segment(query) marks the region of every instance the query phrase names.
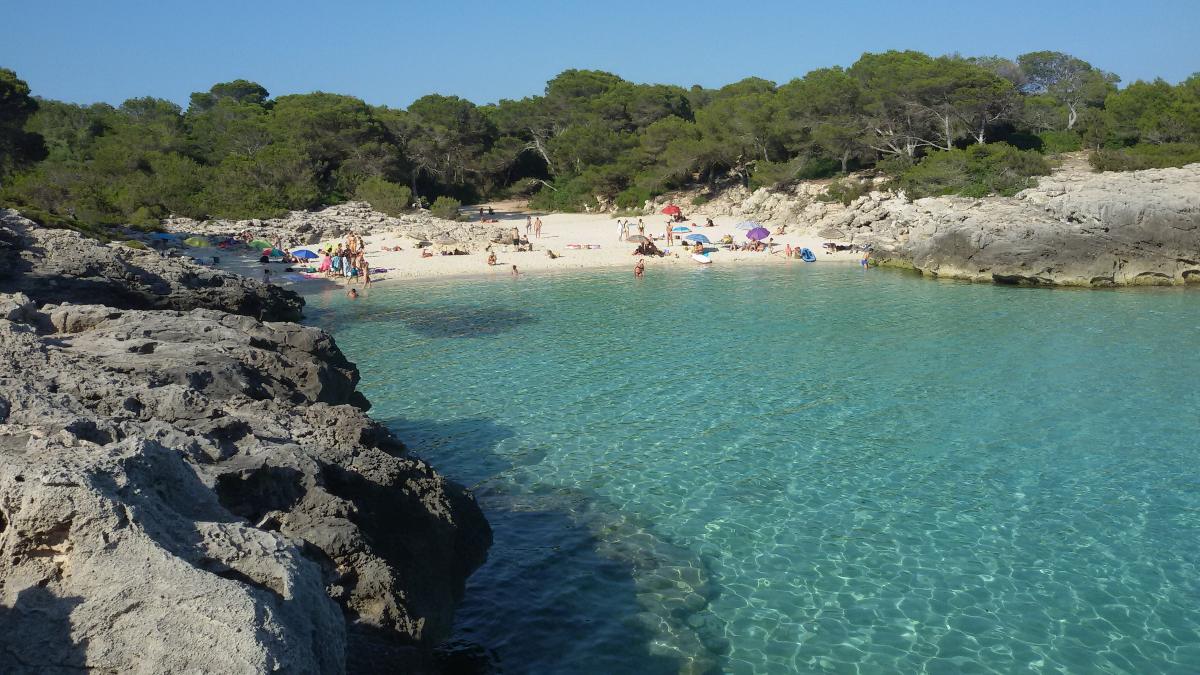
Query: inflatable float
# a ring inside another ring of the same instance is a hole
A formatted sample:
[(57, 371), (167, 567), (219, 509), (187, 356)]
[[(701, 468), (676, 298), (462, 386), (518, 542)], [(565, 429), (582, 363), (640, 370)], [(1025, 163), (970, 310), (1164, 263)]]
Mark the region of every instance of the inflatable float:
[(692, 259), (697, 262), (703, 264), (711, 264), (712, 262), (711, 258), (707, 255), (703, 254), (692, 254)]
[(812, 251), (808, 248), (802, 248), (800, 251), (800, 259), (806, 262), (816, 262), (816, 257)]

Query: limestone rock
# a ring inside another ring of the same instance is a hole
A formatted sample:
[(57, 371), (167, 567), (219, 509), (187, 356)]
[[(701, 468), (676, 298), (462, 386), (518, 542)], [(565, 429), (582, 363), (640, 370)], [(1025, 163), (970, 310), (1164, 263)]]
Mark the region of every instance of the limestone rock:
[(507, 229), (496, 224), (481, 223), (477, 221), (455, 221), (436, 218), (427, 211), (420, 210), (394, 217), (375, 211), (366, 202), (348, 202), (315, 211), (294, 211), (280, 218), (265, 220), (235, 221), (214, 220), (199, 222), (184, 218), (165, 219), (163, 226), (169, 231), (187, 235), (197, 235), (215, 237), (240, 237), (244, 233), (273, 242), (277, 239), (286, 248), (319, 244), (342, 238), (351, 233), (363, 236), (388, 232), (428, 241), (447, 236), (458, 241), (466, 249), (479, 249), (498, 238)]
[(0, 296), (0, 672), (42, 672), (59, 668), (87, 668), (107, 672), (357, 672), (426, 669), (431, 648), (446, 637), (466, 578), (485, 558), (491, 532), (469, 493), (406, 452), (387, 430), (365, 415), (366, 401), (355, 389), (359, 374), (328, 335), (317, 329), (203, 309), (185, 312), (128, 310), (99, 305), (45, 305), (39, 310), (24, 296)]
[(179, 258), (165, 258), (158, 252), (104, 244), (69, 230), (43, 228), (10, 210), (0, 210), (0, 293), (22, 292), (39, 304), (50, 302), (103, 303), (122, 308), (171, 309), (214, 308), (272, 320), (299, 320), (304, 302), (296, 293), (238, 275), (201, 266)]

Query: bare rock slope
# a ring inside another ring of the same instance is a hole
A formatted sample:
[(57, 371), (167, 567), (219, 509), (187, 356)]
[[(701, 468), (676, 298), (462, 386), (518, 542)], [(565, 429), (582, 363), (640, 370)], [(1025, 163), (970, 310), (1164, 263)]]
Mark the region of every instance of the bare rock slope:
[[(784, 190), (759, 189), (751, 194), (738, 187), (699, 208), (705, 214), (744, 217), (842, 242), (872, 244), (881, 262), (913, 268), (931, 276), (989, 282), (1071, 286), (1172, 285), (1200, 282), (1200, 165), (1130, 172), (1093, 173), (1080, 158), (1070, 158), (1062, 168), (1016, 196), (978, 199), (939, 197), (910, 201), (894, 193), (875, 191), (844, 204), (822, 200), (827, 182), (803, 182)], [(684, 194), (668, 197), (687, 204)], [(650, 206), (657, 211), (664, 200)]]
[(0, 672), (308, 672), (421, 672), (431, 669), (431, 648), (447, 638), (466, 577), (483, 561), (492, 537), (470, 494), (406, 452), (387, 430), (366, 416), (356, 369), (322, 330), (208, 309), (146, 310), (97, 304), (39, 304), (23, 293), (0, 294)]
[(107, 245), (69, 230), (42, 228), (12, 210), (2, 209), (0, 213), (0, 292), (23, 292), (37, 302), (101, 302), (124, 308), (155, 309), (174, 309), (213, 308), (257, 317), (267, 320), (299, 320), (304, 302), (295, 293), (234, 274), (200, 266), (179, 258), (166, 258), (154, 251), (133, 249), (117, 243)]
[(883, 252), (932, 275), (980, 281), (1042, 285), (1097, 286), (1132, 285), (1173, 285), (1200, 282), (1200, 164), (1181, 168), (1105, 173), (1061, 172), (1010, 199), (998, 198), (975, 200), (948, 198), (921, 199), (911, 204), (895, 201), (885, 206), (887, 217), (873, 225), (873, 238)]

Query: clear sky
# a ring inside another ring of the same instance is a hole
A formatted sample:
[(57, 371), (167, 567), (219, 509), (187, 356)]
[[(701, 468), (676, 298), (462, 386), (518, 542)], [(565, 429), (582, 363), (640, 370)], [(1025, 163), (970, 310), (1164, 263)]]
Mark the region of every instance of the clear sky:
[(356, 95), (373, 104), (404, 106), (426, 93), (455, 94), (480, 103), (541, 93), (547, 80), (567, 68), (599, 68), (636, 81), (717, 87), (755, 74), (781, 83), (817, 67), (852, 64), (862, 52), (913, 48), (933, 54), (1014, 55), (1046, 48), (1068, 52), (1121, 76), (1125, 82), (1160, 77), (1175, 83), (1200, 70), (1200, 0), (1011, 0), (1004, 2), (921, 0), (610, 1), (436, 0), (415, 1), (343, 0), (0, 0), (0, 66), (14, 69), (40, 96), (78, 102), (120, 102), (128, 97), (152, 95), (185, 104), (189, 94), (238, 77), (260, 82), (274, 95), (320, 90)]

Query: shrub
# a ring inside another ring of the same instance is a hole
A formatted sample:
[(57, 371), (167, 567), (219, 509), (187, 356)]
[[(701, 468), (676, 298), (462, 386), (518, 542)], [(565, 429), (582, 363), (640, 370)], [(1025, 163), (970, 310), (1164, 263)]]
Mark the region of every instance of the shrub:
[(871, 182), (863, 180), (846, 178), (848, 179), (835, 180), (830, 183), (825, 192), (817, 195), (816, 200), (826, 202), (838, 202), (847, 206), (857, 198), (870, 192), (873, 187)]
[(939, 151), (931, 153), (918, 163), (901, 172), (894, 181), (892, 187), (904, 190), (909, 198), (954, 194), (969, 197), (996, 195), (1010, 196), (1032, 185), (1034, 176), (1050, 174), (1050, 166), (1042, 155), (1034, 151), (1023, 151), (1005, 143), (974, 145), (962, 150)]
[(157, 205), (152, 206), (141, 206), (134, 211), (129, 218), (129, 224), (142, 231), (159, 231), (162, 218), (166, 216), (165, 209)]
[(1054, 154), (1077, 151), (1082, 148), (1082, 139), (1080, 135), (1074, 131), (1047, 131), (1037, 135), (1042, 140), (1042, 152), (1048, 154)]
[(627, 209), (641, 209), (647, 200), (651, 199), (652, 195), (651, 191), (646, 188), (636, 186), (632, 186), (625, 189), (618, 194), (615, 199), (615, 203), (617, 207)]
[(585, 206), (596, 207), (593, 190), (589, 181), (581, 176), (568, 179), (559, 179), (549, 186), (543, 186), (541, 190), (530, 199), (530, 207), (541, 210), (564, 212), (578, 212), (584, 210)]
[(1089, 158), (1089, 162), (1096, 171), (1128, 171), (1155, 168), (1175, 167), (1200, 162), (1200, 145), (1183, 143), (1154, 145), (1143, 144), (1121, 149), (1100, 149), (1093, 152)]
[(692, 206), (701, 206), (709, 202), (710, 198), (706, 195), (700, 194), (693, 197), (690, 202)]
[(447, 196), (439, 196), (434, 202), (430, 210), (435, 217), (452, 220), (457, 220), (460, 215), (459, 210), (462, 204), (458, 200)]
[(356, 199), (367, 202), (377, 211), (393, 216), (397, 216), (411, 208), (412, 200), (412, 192), (409, 187), (390, 182), (377, 175), (366, 179), (357, 186), (355, 193)]

